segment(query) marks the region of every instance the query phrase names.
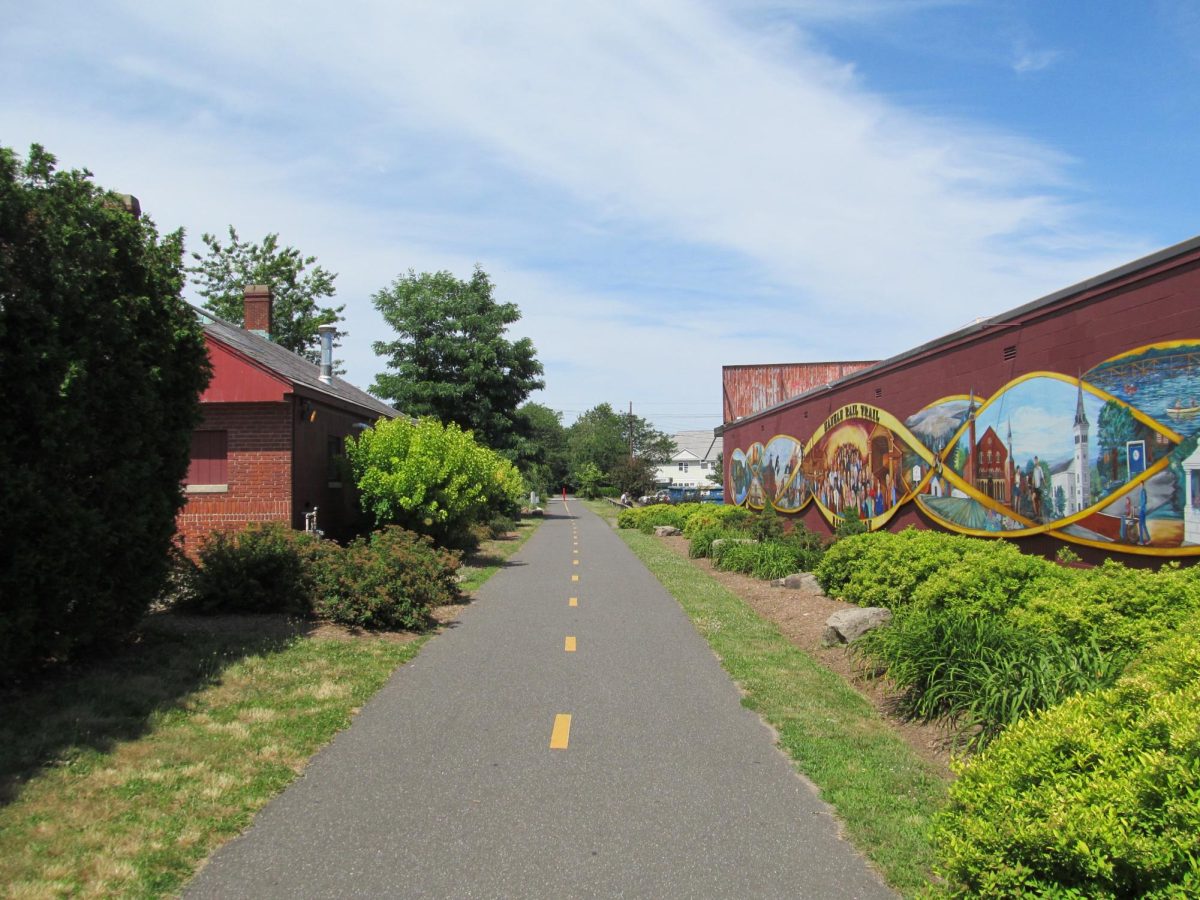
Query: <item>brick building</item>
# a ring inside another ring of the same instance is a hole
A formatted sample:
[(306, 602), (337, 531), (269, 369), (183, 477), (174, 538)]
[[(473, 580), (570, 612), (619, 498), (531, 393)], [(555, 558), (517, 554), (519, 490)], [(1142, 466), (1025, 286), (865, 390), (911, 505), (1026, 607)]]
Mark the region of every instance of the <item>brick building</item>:
[(354, 486), (341, 474), (345, 439), (381, 418), (394, 418), (399, 414), (392, 407), (332, 374), (332, 326), (323, 327), (323, 365), (317, 366), (270, 341), (271, 295), (267, 286), (246, 288), (245, 328), (239, 328), (199, 310), (214, 376), (201, 397), (203, 421), (193, 434), (191, 462), (185, 484), (187, 502), (176, 520), (183, 547), (191, 553), (211, 530), (237, 530), (252, 522), (278, 521), (300, 530), (305, 526), (305, 515), (315, 510), (318, 527), (331, 536), (342, 536), (362, 524)]
[[(1200, 556), (1200, 310), (1200, 239), (1196, 237), (869, 366), (834, 377), (766, 407), (731, 408), (727, 366), (724, 426), (726, 501), (758, 508), (768, 505), (828, 534), (849, 514), (866, 520), (870, 529), (942, 528), (968, 535), (1017, 539), (1034, 552), (1052, 553), (1066, 540), (1094, 559), (1114, 552), (1144, 557), (1192, 558)], [(772, 368), (737, 367), (739, 397), (769, 398), (781, 395)]]

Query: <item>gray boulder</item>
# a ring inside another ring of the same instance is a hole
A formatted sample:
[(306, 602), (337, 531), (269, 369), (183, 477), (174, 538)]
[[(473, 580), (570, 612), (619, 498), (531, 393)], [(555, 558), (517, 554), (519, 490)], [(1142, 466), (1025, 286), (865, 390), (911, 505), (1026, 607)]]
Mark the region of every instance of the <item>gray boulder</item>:
[(675, 526), (665, 525), (661, 525), (659, 526), (655, 526), (654, 531), (655, 535), (660, 537), (671, 536), (677, 536), (681, 534), (681, 530)]
[(867, 632), (888, 622), (892, 619), (891, 611), (885, 608), (873, 607), (869, 608), (856, 608), (840, 610), (829, 617), (823, 637), (823, 642), (828, 645), (839, 644), (849, 644)]
[(757, 543), (753, 539), (731, 538), (720, 538), (712, 541), (711, 546), (710, 553), (715, 552), (717, 548), (727, 543), (741, 543), (746, 544)]
[(775, 586), (795, 590), (804, 590), (820, 594), (821, 588), (819, 583), (814, 575), (810, 573), (795, 573), (779, 579), (775, 579), (772, 583)]

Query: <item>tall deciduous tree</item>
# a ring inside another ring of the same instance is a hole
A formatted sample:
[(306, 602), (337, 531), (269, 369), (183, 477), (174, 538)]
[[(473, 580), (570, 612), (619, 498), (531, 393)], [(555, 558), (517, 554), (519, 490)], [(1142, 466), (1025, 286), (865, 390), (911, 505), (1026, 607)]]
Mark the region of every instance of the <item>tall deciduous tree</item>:
[(0, 147), (0, 406), (7, 422), (0, 446), (0, 598), (0, 683), (40, 660), (64, 657), (77, 648), (118, 637), (139, 620), (163, 582), (188, 462), (191, 432), (199, 416), (199, 394), (208, 381), (208, 362), (200, 324), (182, 298), (182, 231), (159, 238), (153, 223), (128, 211), (121, 198), (94, 185), (86, 171), (57, 171), (54, 157), (35, 144), (24, 161), (14, 151)]
[(518, 409), (516, 422), (518, 435), (514, 451), (514, 460), (530, 487), (545, 495), (558, 490), (567, 483), (569, 475), (567, 451), (567, 433), (561, 421), (562, 414), (541, 404), (528, 401)]
[(389, 371), (377, 376), (371, 391), (410, 415), (429, 415), (473, 431), (478, 440), (495, 449), (511, 454), (519, 438), (518, 408), (531, 392), (544, 386), (541, 367), (530, 339), (509, 340), (506, 329), (521, 319), (517, 304), (496, 302), (493, 283), (478, 265), (470, 279), (464, 282), (447, 271), (417, 274), (413, 270), (373, 296), (373, 303), (397, 334), (396, 340), (375, 342), (374, 352), (386, 358)]
[(234, 227), (230, 225), (227, 243), (210, 234), (201, 235), (207, 252), (190, 254), (197, 263), (186, 271), (195, 277), (198, 293), (205, 298), (204, 306), (221, 318), (238, 325), (243, 323), (244, 289), (247, 285), (264, 284), (272, 288), (272, 341), (315, 362), (319, 361), (320, 349), (319, 325), (341, 322), (344, 306), (320, 306), (320, 301), (335, 296), (334, 282), (337, 276), (316, 263), (316, 257), (303, 255), (292, 246), (280, 248), (277, 234), (268, 234), (261, 242), (251, 243), (240, 239)]
[(616, 412), (609, 403), (601, 403), (581, 415), (568, 429), (568, 457), (572, 477), (578, 484), (578, 474), (587, 463), (597, 466), (611, 485), (618, 468), (628, 463), (630, 453), (653, 466), (665, 463), (675, 450), (671, 437), (654, 429), (648, 421), (641, 417)]

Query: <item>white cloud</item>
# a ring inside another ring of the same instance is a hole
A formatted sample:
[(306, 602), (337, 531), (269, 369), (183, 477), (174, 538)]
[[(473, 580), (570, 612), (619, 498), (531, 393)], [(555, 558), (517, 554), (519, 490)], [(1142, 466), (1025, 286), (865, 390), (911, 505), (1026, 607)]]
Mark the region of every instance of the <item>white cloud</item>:
[(1023, 42), (1018, 42), (1013, 51), (1012, 68), (1018, 75), (1022, 75), (1046, 69), (1058, 62), (1063, 56), (1063, 52), (1052, 49), (1034, 49), (1029, 47)]
[[(136, 193), (162, 226), (187, 225), (193, 236), (234, 223), (245, 237), (274, 231), (336, 271), (351, 335), (344, 348), (352, 380), (368, 385), (378, 367), (368, 343), (387, 334), (367, 298), (403, 270), (450, 268), (464, 277), (478, 261), (525, 314), (517, 332), (532, 336), (547, 367), (546, 403), (571, 408), (607, 401), (675, 398), (719, 410), (721, 364), (886, 356), (1105, 269), (1149, 247), (1092, 226), (1073, 198), (1069, 160), (1054, 150), (984, 125), (912, 113), (862, 88), (849, 61), (728, 17), (717, 5), (685, 0), (633, 0), (612, 4), (446, 2), (438, 4), (230, 2), (147, 4), (130, 1), (75, 15), (73, 32), (53, 5), (27, 9), (0, 48), (0, 73), (15, 88), (0, 100), (0, 138), (10, 145), (39, 139), (70, 164), (94, 168), (101, 183)], [(867, 2), (841, 7), (845, 16), (899, 15), (895, 2)], [(803, 21), (837, 14), (826, 2), (785, 3)], [(778, 4), (747, 3), (763, 13)]]

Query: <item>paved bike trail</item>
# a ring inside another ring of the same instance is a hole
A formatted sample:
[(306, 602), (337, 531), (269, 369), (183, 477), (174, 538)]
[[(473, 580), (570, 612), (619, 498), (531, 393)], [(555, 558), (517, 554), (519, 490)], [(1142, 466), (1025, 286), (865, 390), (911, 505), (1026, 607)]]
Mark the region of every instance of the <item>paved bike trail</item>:
[(604, 521), (575, 501), (549, 503), (546, 520), (519, 553), (480, 590), (457, 624), (428, 643), (364, 708), (352, 725), (312, 760), (303, 777), (260, 811), (249, 831), (220, 849), (189, 886), (187, 897), (719, 898), (881, 898), (893, 896), (850, 845), (841, 840), (832, 814), (774, 746), (770, 730), (740, 703), (739, 692), (681, 609)]

